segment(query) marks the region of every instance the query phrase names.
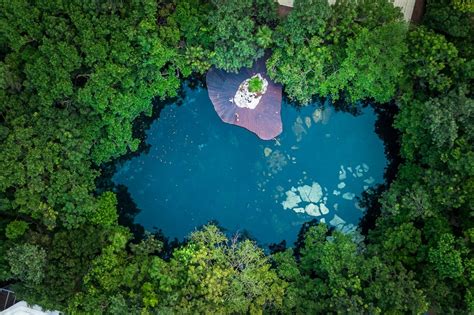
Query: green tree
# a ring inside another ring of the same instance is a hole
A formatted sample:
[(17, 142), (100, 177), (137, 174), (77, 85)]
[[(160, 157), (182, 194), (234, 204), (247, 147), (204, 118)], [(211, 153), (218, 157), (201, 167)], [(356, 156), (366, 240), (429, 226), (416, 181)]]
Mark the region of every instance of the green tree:
[(6, 237), (10, 239), (16, 239), (20, 237), (25, 234), (25, 233), (28, 229), (28, 223), (24, 221), (16, 220), (14, 220), (9, 223), (6, 228), (5, 233)]
[(330, 49), (323, 44), (321, 39), (317, 37), (313, 37), (307, 44), (301, 45), (290, 45), (284, 48), (276, 49), (267, 63), (267, 70), (270, 77), (275, 81), (283, 84), (285, 91), (290, 99), (300, 102), (304, 104), (309, 103), (313, 97), (320, 91), (320, 84), (326, 80), (325, 74), (327, 65), (331, 59)]
[(142, 113), (151, 113), (151, 99), (156, 96), (164, 97), (176, 94), (179, 81), (176, 75), (177, 66), (173, 61), (178, 54), (176, 47), (168, 47), (160, 40), (156, 25), (157, 2), (151, 1), (119, 3), (112, 5), (91, 2), (86, 4), (81, 1), (47, 3), (40, 1), (28, 2), (2, 2), (0, 43), (5, 50), (1, 71), (7, 79), (2, 82), (0, 111), (2, 115), (2, 134), (0, 168), (4, 170), (0, 176), (0, 192), (9, 192), (7, 196), (12, 212), (30, 216), (51, 230), (60, 225), (75, 228), (95, 216), (92, 221), (98, 222), (95, 211), (104, 209), (92, 193), (95, 187), (94, 180), (99, 174), (92, 166), (137, 148), (139, 140), (132, 137), (132, 121)]
[(162, 23), (159, 30), (163, 38), (168, 38), (168, 46), (174, 47), (178, 47), (179, 54), (175, 62), (177, 63), (179, 71), (185, 76), (189, 75), (193, 72), (202, 73), (206, 72), (211, 66), (211, 59), (214, 54), (213, 50), (214, 42), (212, 38), (211, 29), (209, 18), (209, 12), (213, 10), (212, 5), (206, 1), (196, 0), (174, 1), (172, 5), (162, 7), (160, 14), (161, 19), (167, 21)]
[(7, 259), (14, 277), (23, 281), (27, 285), (32, 285), (39, 284), (43, 280), (46, 261), (46, 253), (44, 249), (36, 245), (29, 244), (25, 243), (25, 244), (18, 245), (10, 249), (7, 253)]
[(331, 8), (326, 1), (301, 1), (296, 3), (288, 17), (275, 31), (276, 48), (267, 63), (268, 75), (277, 82), (282, 83), (290, 99), (298, 101), (304, 104), (309, 103), (314, 96), (330, 97), (335, 100), (343, 96), (351, 103), (367, 99), (373, 99), (378, 102), (387, 102), (394, 97), (403, 74), (404, 58), (407, 50), (405, 40), (407, 27), (402, 23), (400, 10), (394, 7), (392, 3), (384, 1), (338, 1)]
[(192, 234), (189, 243), (174, 251), (172, 258), (169, 262), (153, 255), (160, 250), (160, 245), (152, 239), (148, 239), (137, 245), (132, 246), (130, 255), (125, 251), (127, 238), (122, 234), (116, 234), (110, 239), (111, 243), (103, 248), (102, 253), (92, 261), (92, 267), (83, 279), (87, 290), (76, 295), (69, 307), (70, 312), (90, 312), (96, 310), (99, 305), (104, 312), (120, 307), (130, 312), (189, 313), (195, 312), (214, 313), (258, 313), (267, 307), (279, 308), (282, 302), (285, 284), (271, 268), (270, 262), (261, 249), (250, 241), (229, 241), (217, 227), (209, 225)]
[(407, 71), (408, 80), (413, 81), (417, 84), (416, 88), (424, 90), (427, 93), (445, 93), (450, 89), (461, 79), (462, 69), (465, 65), (465, 60), (458, 57), (458, 51), (454, 45), (446, 40), (444, 36), (435, 33), (423, 27), (419, 27), (409, 33), (408, 39), (408, 43), (410, 50), (407, 56)]
[(352, 241), (350, 236), (335, 232), (328, 238), (328, 229), (324, 223), (309, 229), (305, 235), (304, 245), (301, 249), (298, 262), (295, 258), (291, 249), (283, 253), (279, 253), (274, 256), (279, 276), (290, 283), (284, 301), (284, 313), (348, 313), (353, 314), (368, 313), (372, 314), (395, 313), (420, 313), (427, 310), (427, 306), (421, 291), (417, 288), (412, 274), (399, 266), (386, 265), (376, 256), (371, 255), (366, 257), (362, 248)]
[(330, 95), (334, 99), (338, 99), (340, 93), (343, 92), (347, 93), (349, 101), (354, 102), (367, 99), (372, 99), (381, 103), (390, 101), (394, 97), (402, 77), (404, 59), (407, 49), (405, 42), (406, 26), (402, 23), (395, 23), (387, 24), (375, 29), (371, 30), (364, 28), (357, 34), (355, 38), (348, 41), (345, 58), (341, 64), (339, 69), (328, 77), (327, 81), (322, 83), (321, 90), (321, 95)]
[(295, 0), (293, 6), (293, 8), (287, 17), (276, 29), (276, 40), (277, 46), (282, 47), (292, 44), (297, 45), (303, 44), (309, 40), (314, 36), (322, 36), (326, 28), (326, 23), (330, 16), (330, 7), (327, 1), (321, 0)]
[[(262, 40), (262, 33), (258, 38), (257, 33), (259, 24), (274, 18), (276, 10), (276, 2), (269, 0), (213, 0), (215, 9), (211, 14), (209, 18), (212, 31), (212, 39), (215, 44), (212, 60), (216, 67), (231, 72), (236, 72), (243, 67), (251, 67), (254, 61), (263, 56), (263, 47), (267, 46)], [(259, 42), (264, 44), (260, 47)]]
[(452, 235), (448, 234), (443, 234), (440, 239), (436, 247), (430, 248), (429, 255), (429, 261), (433, 264), (435, 268), (439, 273), (441, 277), (458, 278), (464, 273), (464, 269), (460, 252), (455, 249), (455, 239)]

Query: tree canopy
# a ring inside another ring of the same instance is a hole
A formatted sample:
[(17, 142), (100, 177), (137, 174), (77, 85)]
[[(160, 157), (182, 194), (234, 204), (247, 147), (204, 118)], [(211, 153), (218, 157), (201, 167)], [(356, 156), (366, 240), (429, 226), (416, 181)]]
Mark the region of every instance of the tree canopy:
[[(171, 313), (314, 313), (387, 314), (416, 313), (465, 314), (474, 312), (474, 225), (474, 119), (472, 41), (473, 13), (462, 1), (428, 0), (422, 25), (409, 25), (403, 21), (401, 11), (386, 0), (339, 0), (331, 6), (324, 0), (296, 0), (288, 17), (277, 17), (277, 4), (271, 0), (196, 0), (62, 1), (33, 0), (0, 2), (0, 284), (10, 285), (19, 299), (69, 313), (130, 314)], [(124, 187), (107, 186), (107, 168), (139, 148), (141, 141), (134, 128), (144, 116), (152, 114), (154, 99), (162, 100), (176, 96), (184, 79), (200, 76), (213, 66), (235, 73), (266, 54), (268, 75), (283, 86), (288, 98), (304, 106), (315, 97), (326, 97), (356, 106), (364, 100), (395, 109), (393, 142), (400, 146), (398, 171), (394, 180), (383, 185), (368, 203), (377, 209), (366, 217), (374, 221), (362, 241), (319, 224), (305, 224), (294, 247), (269, 254), (246, 237), (227, 235), (211, 223), (196, 230), (181, 245), (171, 244), (159, 234), (143, 233), (124, 212), (137, 210), (124, 202)]]

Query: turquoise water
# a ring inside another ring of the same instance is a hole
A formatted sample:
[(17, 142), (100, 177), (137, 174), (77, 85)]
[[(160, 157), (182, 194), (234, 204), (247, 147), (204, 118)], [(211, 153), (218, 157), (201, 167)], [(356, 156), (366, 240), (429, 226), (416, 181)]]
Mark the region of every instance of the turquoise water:
[(364, 211), (356, 202), (363, 190), (382, 182), (386, 161), (383, 144), (374, 131), (375, 115), (370, 107), (364, 108), (359, 116), (337, 111), (330, 105), (313, 104), (300, 110), (288, 104), (282, 104), (283, 133), (276, 140), (264, 141), (245, 129), (222, 122), (215, 112), (204, 88), (193, 90), (185, 88), (186, 96), (182, 105), (171, 105), (164, 108), (147, 133), (147, 141), (151, 146), (150, 151), (123, 163), (113, 178), (115, 183), (126, 185), (140, 211), (135, 221), (150, 230), (155, 227), (163, 230), (166, 236), (182, 239), (197, 227), (213, 219), (230, 232), (247, 232), (262, 245), (285, 240), (290, 243), (294, 241), (302, 224), (314, 218), (320, 219), (346, 232), (353, 230)]

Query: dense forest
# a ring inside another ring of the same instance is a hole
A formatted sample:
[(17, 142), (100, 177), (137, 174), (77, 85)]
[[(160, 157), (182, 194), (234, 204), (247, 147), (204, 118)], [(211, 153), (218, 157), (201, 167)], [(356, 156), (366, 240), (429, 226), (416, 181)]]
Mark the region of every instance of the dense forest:
[[(424, 18), (417, 26), (405, 22), (399, 9), (387, 0), (338, 0), (331, 7), (326, 0), (296, 0), (290, 15), (281, 18), (274, 0), (13, 0), (0, 3), (0, 283), (12, 287), (18, 298), (67, 313), (128, 314), (171, 313), (399, 314), (404, 313), (465, 314), (474, 312), (474, 101), (472, 92), (474, 23), (472, 7), (462, 1), (427, 0)], [(363, 220), (365, 239), (362, 243), (314, 221), (303, 226), (294, 247), (278, 248), (268, 254), (253, 241), (240, 237), (230, 238), (212, 223), (191, 234), (186, 242), (173, 247), (161, 236), (137, 232), (123, 217), (116, 187), (103, 188), (104, 165), (139, 149), (142, 140), (134, 133), (134, 122), (153, 113), (153, 100), (166, 100), (178, 96), (183, 79), (202, 76), (212, 65), (233, 73), (269, 52), (268, 73), (273, 80), (282, 84), (287, 97), (300, 107), (321, 96), (358, 107), (363, 102), (375, 103), (380, 110), (395, 109), (391, 155), (397, 174), (363, 197), (369, 212)]]

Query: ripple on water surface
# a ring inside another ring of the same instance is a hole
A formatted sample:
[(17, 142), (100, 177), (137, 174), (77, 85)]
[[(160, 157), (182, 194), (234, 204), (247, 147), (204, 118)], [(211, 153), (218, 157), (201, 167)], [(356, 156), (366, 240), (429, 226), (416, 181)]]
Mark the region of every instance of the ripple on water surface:
[(116, 183), (126, 185), (141, 212), (135, 220), (149, 229), (156, 227), (162, 229), (167, 236), (182, 238), (198, 226), (215, 219), (229, 231), (246, 230), (263, 245), (285, 239), (290, 243), (294, 241), (302, 224), (313, 218), (317, 218), (346, 232), (352, 231), (365, 210), (357, 204), (357, 199), (363, 191), (382, 181), (386, 161), (382, 142), (374, 132), (375, 115), (371, 108), (365, 108), (359, 116), (336, 111), (330, 106), (310, 105), (299, 110), (287, 104), (282, 104), (283, 133), (275, 140), (263, 141), (247, 130), (222, 122), (214, 111), (205, 89), (190, 90), (186, 88), (186, 98), (181, 106), (173, 105), (165, 107), (148, 132), (147, 142), (151, 145), (150, 151), (126, 162), (120, 167), (114, 177)]

